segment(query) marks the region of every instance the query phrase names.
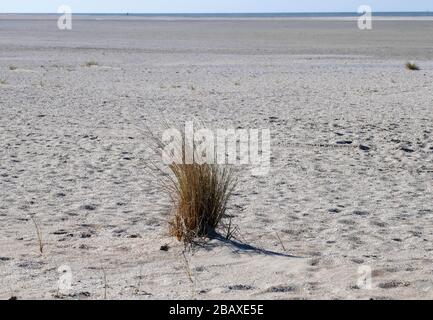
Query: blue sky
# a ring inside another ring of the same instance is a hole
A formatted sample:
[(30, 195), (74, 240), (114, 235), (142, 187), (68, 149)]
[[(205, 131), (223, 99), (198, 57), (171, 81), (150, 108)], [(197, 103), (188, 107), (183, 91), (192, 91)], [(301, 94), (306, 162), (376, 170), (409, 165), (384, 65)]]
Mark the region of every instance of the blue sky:
[(370, 5), (374, 11), (424, 11), (428, 10), (433, 11), (433, 0), (327, 0), (223, 0), (108, 0), (0, 0), (0, 12), (26, 12), (31, 13), (52, 12), (56, 12), (58, 7), (63, 4), (68, 5), (72, 8), (73, 12), (80, 13), (86, 12), (101, 13), (170, 13), (237, 12), (333, 12), (337, 11), (350, 12), (355, 12), (360, 4)]

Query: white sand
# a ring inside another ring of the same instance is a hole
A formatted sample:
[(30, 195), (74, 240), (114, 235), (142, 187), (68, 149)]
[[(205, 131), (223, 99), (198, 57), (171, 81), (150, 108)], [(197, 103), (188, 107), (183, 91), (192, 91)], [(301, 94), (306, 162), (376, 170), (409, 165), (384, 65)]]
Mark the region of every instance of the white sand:
[[(433, 140), (432, 136), (433, 102), (432, 21), (391, 21), (374, 23), (374, 31), (360, 32), (354, 22), (300, 20), (193, 21), (106, 20), (76, 19), (71, 32), (59, 32), (53, 19), (0, 18), (0, 81), (0, 212), (0, 298), (53, 298), (58, 294), (59, 266), (66, 265), (72, 269), (72, 289), (61, 298), (103, 299), (105, 272), (108, 299), (196, 298), (200, 299), (389, 298), (432, 298), (433, 202)], [(147, 126), (157, 129), (163, 119), (189, 120), (193, 116), (213, 127), (271, 128), (272, 138), (272, 167), (269, 176), (253, 178), (248, 168), (241, 168), (241, 179), (230, 207), (245, 244), (272, 252), (264, 252), (215, 240), (187, 255), (194, 283), (190, 282), (182, 255), (183, 246), (167, 235), (170, 203), (144, 169), (148, 159), (159, 160), (145, 148), (143, 130)], [(372, 269), (372, 289), (357, 288), (359, 267)], [(39, 255), (34, 225), (27, 215), (35, 213), (44, 235), (44, 253)], [(406, 60), (415, 60), (423, 70), (416, 72), (404, 70)], [(350, 146), (336, 146), (338, 141), (353, 141)], [(94, 60), (100, 65), (86, 68), (85, 63)], [(370, 146), (370, 151), (360, 150), (359, 144)], [(169, 243), (169, 252), (158, 250)]]

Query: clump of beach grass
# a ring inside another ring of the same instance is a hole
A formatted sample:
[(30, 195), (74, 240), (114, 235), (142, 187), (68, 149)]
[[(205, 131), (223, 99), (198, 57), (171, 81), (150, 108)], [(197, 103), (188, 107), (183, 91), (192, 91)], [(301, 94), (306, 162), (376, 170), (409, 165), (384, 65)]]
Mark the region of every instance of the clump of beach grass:
[(224, 217), (227, 206), (227, 202), (231, 194), (232, 174), (230, 170), (219, 165), (199, 164), (174, 164), (170, 165), (170, 169), (174, 175), (175, 179), (172, 188), (172, 199), (174, 199), (174, 216), (171, 225), (171, 233), (179, 240), (183, 240), (189, 242), (198, 237), (204, 237), (208, 236), (217, 228)]
[[(160, 178), (162, 187), (168, 194), (172, 202), (172, 215), (170, 223), (170, 234), (174, 236), (180, 241), (187, 243), (192, 243), (195, 239), (212, 237), (212, 236), (218, 228), (227, 228), (225, 221), (228, 217), (226, 213), (228, 202), (232, 194), (236, 184), (236, 175), (234, 170), (231, 166), (211, 163), (198, 163), (194, 161), (191, 163), (185, 163), (185, 155), (188, 148), (183, 141), (178, 141), (177, 145), (181, 147), (181, 152), (177, 153), (182, 155), (182, 159), (174, 159), (168, 166), (169, 171), (166, 179)], [(164, 145), (159, 138), (155, 139), (157, 146), (156, 150), (163, 150)], [(194, 160), (197, 155), (195, 149), (190, 151), (194, 153)]]
[(97, 62), (93, 60), (89, 61), (88, 60), (85, 64), (86, 67), (98, 66), (99, 65), (98, 62)]
[(421, 69), (419, 67), (416, 63), (412, 62), (407, 62), (405, 66), (406, 66), (406, 69), (414, 71), (417, 71)]

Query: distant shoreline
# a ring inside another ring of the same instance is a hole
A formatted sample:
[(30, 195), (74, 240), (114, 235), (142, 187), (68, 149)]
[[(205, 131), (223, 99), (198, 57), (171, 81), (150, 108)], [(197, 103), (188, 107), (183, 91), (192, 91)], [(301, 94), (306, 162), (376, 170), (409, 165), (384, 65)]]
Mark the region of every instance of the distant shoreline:
[[(279, 13), (130, 13), (124, 12), (126, 13), (73, 13), (73, 15), (80, 16), (120, 16), (143, 17), (162, 18), (166, 17), (173, 18), (333, 18), (358, 17), (362, 15), (356, 12), (310, 12), (288, 13), (283, 12)], [(373, 12), (372, 15), (376, 17), (433, 17), (433, 11), (396, 12)], [(21, 16), (19, 15), (28, 16), (30, 15), (35, 16), (58, 16), (58, 13), (0, 13), (0, 16)]]
[[(354, 12), (328, 12), (326, 13), (73, 13), (74, 19), (90, 20), (94, 19), (99, 20), (160, 20), (164, 21), (199, 20), (293, 20), (305, 20), (344, 21), (357, 19), (361, 14)], [(427, 11), (421, 12), (373, 12), (373, 16), (376, 21), (393, 21), (391, 20), (404, 21), (412, 20), (421, 21), (433, 21), (433, 12)], [(61, 15), (57, 13), (0, 13), (0, 20), (8, 20), (33, 19), (38, 20), (51, 19), (55, 19)]]

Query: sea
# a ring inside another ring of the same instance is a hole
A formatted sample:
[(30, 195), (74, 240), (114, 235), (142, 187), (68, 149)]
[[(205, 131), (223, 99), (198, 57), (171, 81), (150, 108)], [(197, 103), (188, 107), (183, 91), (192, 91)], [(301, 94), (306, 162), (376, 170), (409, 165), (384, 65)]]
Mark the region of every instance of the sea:
[[(281, 12), (277, 13), (171, 13), (167, 14), (155, 13), (124, 13), (119, 15), (124, 15), (151, 17), (162, 17), (195, 18), (231, 18), (229, 17), (238, 18), (283, 18), (287, 17), (302, 18), (319, 18), (323, 17), (327, 18), (338, 17), (357, 17), (362, 15), (361, 13), (353, 12), (314, 12), (288, 13)], [(372, 15), (379, 17), (433, 17), (433, 11), (427, 11), (423, 12), (373, 12)], [(112, 14), (105, 14), (108, 15), (114, 15)], [(119, 14), (113, 14), (118, 16)]]
[[(358, 17), (362, 15), (362, 13), (352, 12), (308, 12), (288, 13), (284, 12), (266, 13), (131, 13), (125, 12), (123, 13), (73, 13), (73, 15), (84, 16), (127, 16), (138, 17), (161, 18), (333, 18)], [(433, 11), (418, 11), (416, 12), (373, 12), (372, 15), (376, 17), (398, 17), (402, 18), (407, 17), (433, 17)], [(38, 15), (59, 15), (55, 13), (39, 13)], [(32, 13), (19, 13), (18, 15), (35, 15)], [(14, 13), (10, 13), (10, 15), (16, 15)]]

